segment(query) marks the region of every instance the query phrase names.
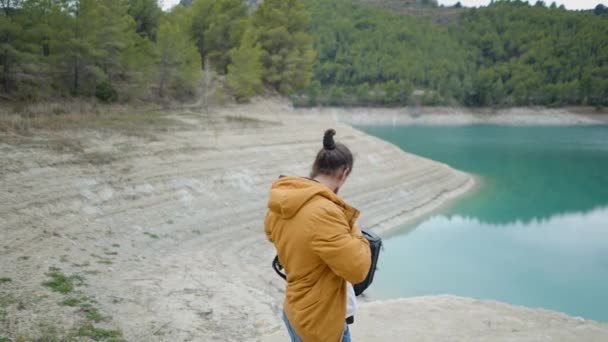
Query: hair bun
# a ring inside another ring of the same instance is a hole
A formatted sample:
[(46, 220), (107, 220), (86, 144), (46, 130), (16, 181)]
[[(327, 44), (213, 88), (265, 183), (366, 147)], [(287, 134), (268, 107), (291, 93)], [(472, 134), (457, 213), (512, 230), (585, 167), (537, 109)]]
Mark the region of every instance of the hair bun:
[(323, 144), (324, 148), (328, 150), (332, 150), (336, 148), (336, 145), (334, 140), (333, 137), (336, 133), (337, 132), (333, 129), (329, 129), (325, 131), (325, 132), (323, 140)]

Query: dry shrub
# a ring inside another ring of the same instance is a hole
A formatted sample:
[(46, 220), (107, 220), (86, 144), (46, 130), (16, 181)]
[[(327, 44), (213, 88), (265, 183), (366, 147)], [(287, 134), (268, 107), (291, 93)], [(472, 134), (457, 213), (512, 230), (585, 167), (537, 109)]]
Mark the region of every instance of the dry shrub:
[(157, 115), (150, 114), (150, 118), (144, 119), (148, 112), (156, 110), (154, 106), (146, 105), (101, 104), (93, 101), (66, 100), (57, 102), (31, 103), (18, 102), (0, 106), (0, 132), (4, 132), (16, 134), (27, 134), (39, 129), (54, 131), (73, 128), (102, 128), (109, 126), (119, 129), (123, 120), (126, 126), (132, 126), (134, 120), (139, 124), (145, 124), (157, 119)]

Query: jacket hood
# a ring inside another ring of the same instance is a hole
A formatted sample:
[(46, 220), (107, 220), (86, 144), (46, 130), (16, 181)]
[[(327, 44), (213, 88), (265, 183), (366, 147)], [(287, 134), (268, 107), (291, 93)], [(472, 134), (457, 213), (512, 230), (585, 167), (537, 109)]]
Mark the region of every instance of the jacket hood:
[(324, 185), (320, 183), (310, 179), (299, 177), (283, 177), (273, 182), (270, 192), (270, 197), (268, 203), (269, 210), (275, 213), (284, 219), (288, 219), (296, 215), (299, 210), (312, 198), (318, 195), (325, 197), (339, 205), (344, 206), (343, 201), (332, 191)]

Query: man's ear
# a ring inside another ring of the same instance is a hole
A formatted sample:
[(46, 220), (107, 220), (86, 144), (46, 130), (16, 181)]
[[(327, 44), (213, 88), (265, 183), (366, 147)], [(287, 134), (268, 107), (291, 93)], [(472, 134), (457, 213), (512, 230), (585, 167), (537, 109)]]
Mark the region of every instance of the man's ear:
[(345, 181), (348, 175), (350, 170), (349, 169), (348, 167), (345, 167), (342, 173), (341, 178), (342, 181)]

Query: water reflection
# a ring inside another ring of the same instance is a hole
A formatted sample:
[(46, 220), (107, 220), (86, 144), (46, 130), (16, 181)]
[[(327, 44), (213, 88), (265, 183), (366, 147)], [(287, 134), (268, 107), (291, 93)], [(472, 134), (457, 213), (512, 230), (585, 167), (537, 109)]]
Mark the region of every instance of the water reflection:
[(363, 129), (395, 144), (408, 151), (447, 163), (452, 166), (481, 176), (484, 183), (480, 191), (458, 202), (438, 215), (422, 221), (404, 234), (393, 236), (385, 241), (385, 248), (372, 292), (374, 297), (394, 297), (444, 293), (497, 300), (534, 307), (542, 307), (597, 320), (608, 321), (608, 228), (608, 126), (568, 127), (518, 127), (479, 125), (450, 127), (415, 126), (403, 127), (367, 127)]
[(442, 215), (430, 218), (408, 234), (393, 237), (386, 242), (372, 296), (384, 298), (447, 293), (485, 299), (493, 299), (533, 307), (542, 307), (597, 320), (608, 321), (608, 241), (608, 207), (596, 209), (586, 213), (573, 213), (554, 216), (548, 219), (534, 220), (526, 223), (519, 221), (504, 226), (484, 223), (475, 218), (456, 216), (449, 217)]
[(461, 201), (445, 214), (475, 217), (483, 222), (498, 224), (508, 224), (519, 220), (525, 222), (548, 218), (560, 213), (588, 211), (602, 205), (608, 205), (608, 126), (552, 127), (524, 127), (476, 125), (443, 127), (419, 126), (362, 127), (366, 131), (392, 142), (405, 150), (444, 162), (459, 169), (481, 175), (484, 180), (484, 187), (475, 195)]

